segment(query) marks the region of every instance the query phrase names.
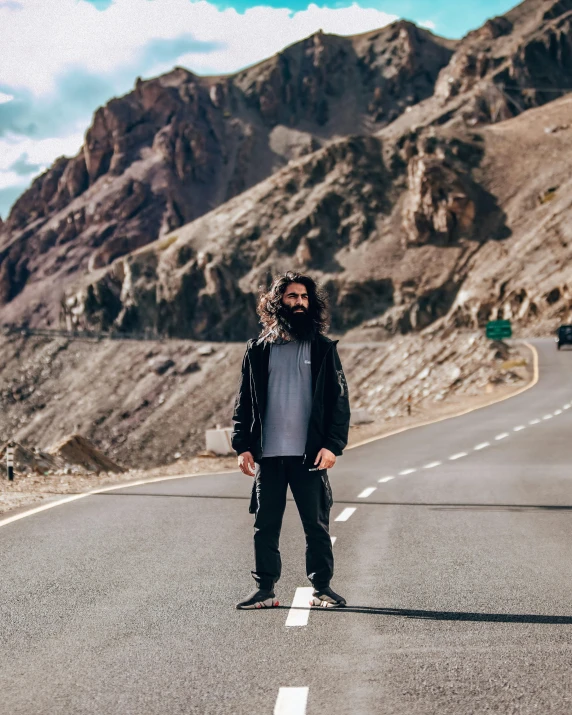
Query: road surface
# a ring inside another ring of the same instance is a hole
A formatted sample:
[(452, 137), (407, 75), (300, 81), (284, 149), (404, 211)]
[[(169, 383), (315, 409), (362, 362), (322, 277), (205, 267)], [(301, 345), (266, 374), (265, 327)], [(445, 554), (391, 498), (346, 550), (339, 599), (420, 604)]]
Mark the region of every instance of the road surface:
[(0, 712), (4, 715), (98, 714), (307, 715), (523, 713), (572, 713), (572, 571), (572, 354), (547, 341), (535, 341), (541, 361), (538, 385), (516, 397), (466, 415), (406, 432), (348, 451), (331, 473), (336, 502), (331, 516), (337, 572), (332, 586), (349, 600), (347, 610), (305, 609), (304, 539), (294, 505), (289, 501), (281, 544), (285, 572), (276, 592), (284, 608), (252, 612), (235, 611), (233, 605), (250, 591), (252, 516), (247, 513), (251, 480), (240, 473), (179, 479), (123, 489), (81, 499), (0, 527)]

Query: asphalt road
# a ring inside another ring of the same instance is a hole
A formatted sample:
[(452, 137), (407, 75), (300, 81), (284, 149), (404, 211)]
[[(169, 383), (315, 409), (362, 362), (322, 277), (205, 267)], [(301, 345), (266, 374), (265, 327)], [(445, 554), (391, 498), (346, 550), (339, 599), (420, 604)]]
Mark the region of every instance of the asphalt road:
[[(286, 626), (296, 590), (305, 586), (302, 532), (293, 503), (289, 503), (282, 536), (284, 572), (277, 594), (285, 608), (251, 612), (236, 612), (233, 605), (250, 591), (252, 517), (248, 513), (249, 479), (240, 473), (166, 481), (84, 498), (0, 527), (0, 711), (3, 715), (102, 714), (301, 715), (532, 713), (572, 713), (572, 569), (572, 351), (557, 352), (553, 341), (535, 341), (540, 357), (540, 383), (522, 395), (466, 415), (403, 433), (347, 452), (331, 474), (336, 501), (331, 518), (337, 572), (332, 586), (349, 600), (346, 610), (297, 609), (293, 612), (304, 625)], [(355, 509), (346, 521), (333, 521), (346, 508)]]

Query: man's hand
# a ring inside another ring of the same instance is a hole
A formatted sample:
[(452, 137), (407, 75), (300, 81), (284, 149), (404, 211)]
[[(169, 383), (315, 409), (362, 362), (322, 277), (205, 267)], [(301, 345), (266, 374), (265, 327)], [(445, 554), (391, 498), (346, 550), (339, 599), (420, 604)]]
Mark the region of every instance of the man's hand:
[(322, 448), (318, 453), (316, 459), (314, 463), (318, 469), (328, 469), (334, 466), (336, 460), (336, 456), (332, 452), (325, 448)]
[(255, 468), (254, 459), (252, 453), (248, 451), (241, 453), (238, 457), (238, 464), (241, 471), (245, 474), (254, 478), (255, 474)]

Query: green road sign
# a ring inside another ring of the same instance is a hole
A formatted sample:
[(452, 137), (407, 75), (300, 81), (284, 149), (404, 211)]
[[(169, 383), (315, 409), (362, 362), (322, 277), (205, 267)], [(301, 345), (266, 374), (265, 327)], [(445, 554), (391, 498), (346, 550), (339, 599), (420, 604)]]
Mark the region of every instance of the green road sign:
[(489, 321), (486, 326), (486, 337), (493, 340), (500, 340), (512, 337), (512, 328), (510, 320), (495, 320), (493, 321)]

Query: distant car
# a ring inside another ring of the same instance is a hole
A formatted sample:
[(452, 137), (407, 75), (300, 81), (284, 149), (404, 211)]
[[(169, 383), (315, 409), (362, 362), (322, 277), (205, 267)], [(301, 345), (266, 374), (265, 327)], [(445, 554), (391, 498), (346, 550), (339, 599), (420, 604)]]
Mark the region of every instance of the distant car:
[(561, 346), (567, 344), (572, 345), (572, 325), (563, 325), (558, 328), (557, 333), (556, 341), (557, 345), (557, 349), (560, 350)]

